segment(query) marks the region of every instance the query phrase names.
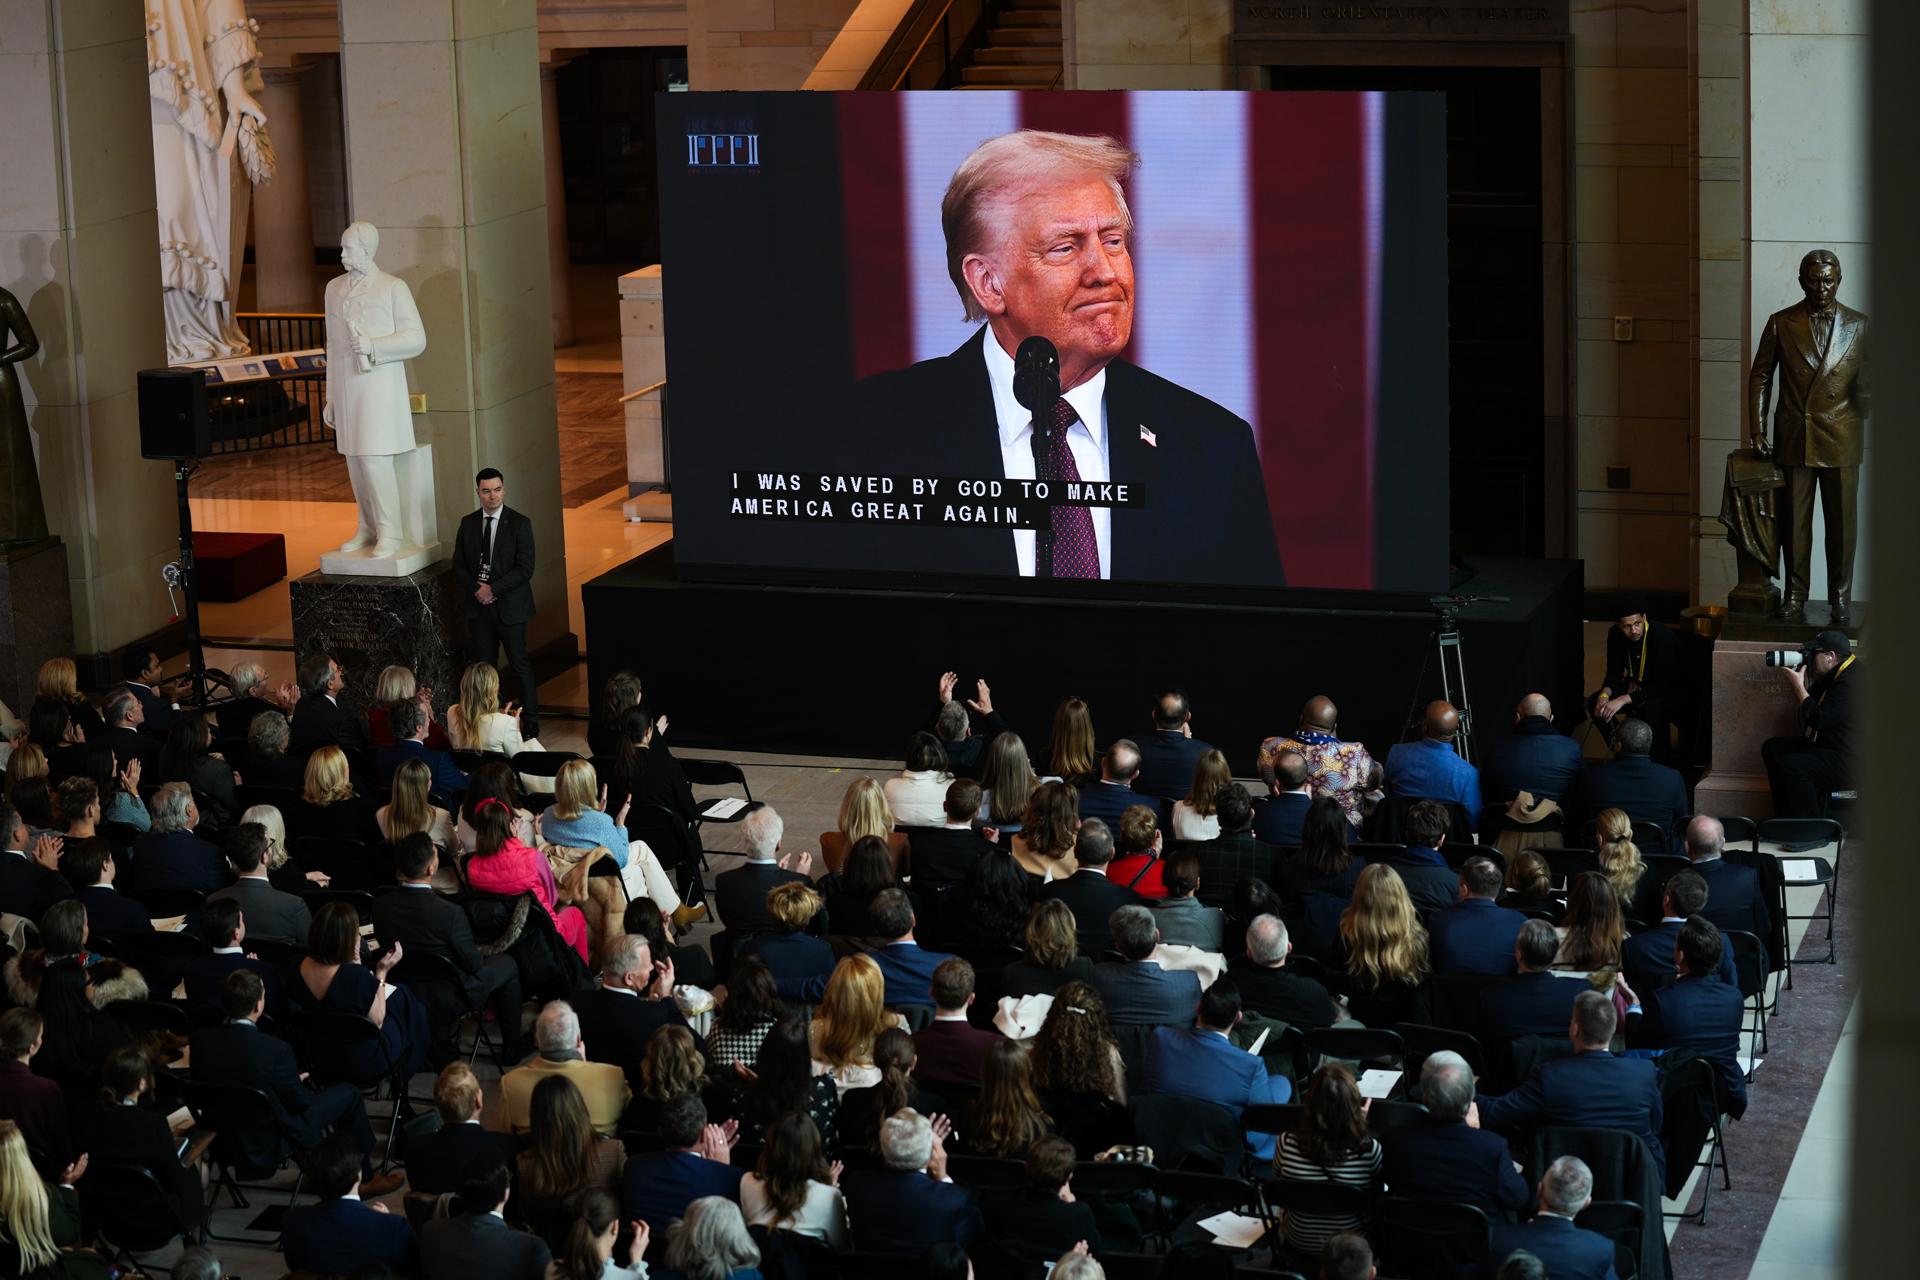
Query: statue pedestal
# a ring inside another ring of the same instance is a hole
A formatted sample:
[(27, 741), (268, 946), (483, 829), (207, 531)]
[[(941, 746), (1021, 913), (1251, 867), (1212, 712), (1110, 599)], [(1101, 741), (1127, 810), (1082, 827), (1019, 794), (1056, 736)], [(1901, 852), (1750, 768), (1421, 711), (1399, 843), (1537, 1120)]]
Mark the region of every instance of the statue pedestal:
[(1787, 627), (1779, 639), (1719, 640), (1712, 657), (1713, 734), (1711, 767), (1695, 790), (1695, 812), (1720, 816), (1746, 816), (1759, 820), (1773, 815), (1772, 800), (1760, 749), (1766, 739), (1798, 733), (1797, 700), (1783, 671), (1765, 666), (1764, 655), (1771, 650), (1798, 647), (1803, 638), (1788, 635), (1797, 628)]
[(404, 545), (393, 555), (375, 558), (370, 548), (352, 552), (332, 551), (321, 554), (320, 573), (327, 575), (402, 578), (422, 570), (441, 558), (441, 547), (437, 540), (437, 521), (434, 503), (432, 445), (421, 445), (396, 458), (396, 473)]
[(312, 653), (325, 652), (341, 665), (351, 697), (362, 707), (371, 707), (380, 671), (389, 664), (410, 667), (420, 685), (433, 688), (435, 709), (442, 711), (456, 697), (467, 645), (463, 596), (447, 559), (405, 576), (341, 575), (315, 571), (289, 583), (296, 657), (303, 660)]
[(35, 697), (39, 666), (49, 658), (75, 656), (75, 637), (65, 547), (57, 537), (30, 542), (0, 544), (0, 697), (23, 719)]

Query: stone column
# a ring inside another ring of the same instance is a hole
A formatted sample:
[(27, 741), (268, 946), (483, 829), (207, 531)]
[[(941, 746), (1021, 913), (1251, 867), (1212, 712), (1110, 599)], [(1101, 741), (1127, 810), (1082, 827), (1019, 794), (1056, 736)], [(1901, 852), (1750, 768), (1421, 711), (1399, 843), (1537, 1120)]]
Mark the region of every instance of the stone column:
[(381, 230), (380, 264), (410, 284), (428, 338), (427, 351), (408, 366), (412, 391), (426, 396), (427, 411), (414, 417), (417, 441), (433, 445), (441, 542), (450, 547), (460, 518), (475, 507), (473, 476), (480, 467), (498, 467), (506, 478), (508, 504), (533, 519), (538, 556), (530, 647), (571, 646), (558, 454), (535, 1), (404, 0), (398, 3), (341, 5), (342, 93), (351, 213)]
[(255, 189), (252, 208), (255, 261), (255, 306), (262, 311), (319, 311), (320, 296), (314, 262), (314, 231), (310, 206), (301, 83), (311, 65), (297, 61), (290, 64), (262, 68), (265, 88), (262, 98), (278, 162), (274, 181)]
[(143, 11), (139, 5), (0, 5), (0, 260), (0, 280), (20, 300), (40, 341), (39, 355), (15, 368), (20, 372), (51, 530), (65, 542), (76, 648), (81, 655), (102, 655), (167, 625), (171, 612), (159, 570), (178, 553), (174, 487), (169, 467), (139, 457), (136, 371), (165, 364)]
[(556, 72), (567, 58), (566, 51), (550, 51), (543, 55), (540, 71), (540, 91), (542, 115), (549, 279), (554, 348), (571, 346), (574, 340), (570, 293), (568, 238), (557, 95)]

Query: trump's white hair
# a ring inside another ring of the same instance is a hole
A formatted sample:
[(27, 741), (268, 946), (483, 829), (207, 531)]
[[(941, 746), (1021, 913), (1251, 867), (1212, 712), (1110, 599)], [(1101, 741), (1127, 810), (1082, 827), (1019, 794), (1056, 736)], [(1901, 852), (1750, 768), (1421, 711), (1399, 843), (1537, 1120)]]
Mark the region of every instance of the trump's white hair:
[(962, 266), (966, 256), (996, 247), (1005, 230), (1005, 208), (1014, 198), (1036, 187), (1091, 175), (1105, 178), (1129, 227), (1133, 221), (1121, 186), (1138, 162), (1138, 154), (1113, 137), (1022, 130), (986, 139), (956, 169), (942, 201), (942, 218), (949, 274), (962, 299), (969, 322), (987, 318), (965, 278)]

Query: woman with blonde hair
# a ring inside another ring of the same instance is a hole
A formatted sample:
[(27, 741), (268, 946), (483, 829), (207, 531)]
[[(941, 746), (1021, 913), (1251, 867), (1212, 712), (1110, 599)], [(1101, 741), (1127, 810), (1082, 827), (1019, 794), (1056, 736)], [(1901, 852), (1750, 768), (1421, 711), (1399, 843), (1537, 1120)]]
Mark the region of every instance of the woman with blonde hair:
[(1098, 754), (1090, 709), (1084, 699), (1070, 695), (1059, 704), (1053, 718), (1050, 745), (1050, 768), (1063, 781), (1074, 787), (1084, 786), (1098, 778)]
[(1003, 732), (993, 737), (983, 757), (980, 781), (983, 791), (980, 823), (1007, 832), (1018, 831), (1023, 821), (1029, 801), (1041, 782), (1031, 767), (1028, 753), (1022, 739), (1013, 732)]
[(541, 1202), (562, 1201), (588, 1189), (617, 1190), (625, 1159), (624, 1145), (616, 1138), (601, 1138), (596, 1132), (587, 1106), (577, 1085), (562, 1075), (548, 1075), (535, 1086), (530, 1100), (528, 1148), (516, 1156), (518, 1191), (525, 1199)]
[(446, 751), (452, 745), (445, 730), (434, 715), (432, 701), (432, 690), (419, 686), (411, 669), (401, 665), (390, 665), (382, 669), (377, 679), (375, 699), (367, 714), (370, 743), (375, 748), (395, 746), (395, 740), (388, 718), (387, 706), (396, 701), (417, 701), (427, 728), (423, 743), (429, 750)]
[(1638, 885), (1646, 867), (1633, 837), (1632, 821), (1623, 810), (1612, 808), (1601, 811), (1596, 818), (1596, 839), (1601, 870), (1618, 899), (1623, 912), (1630, 909)]
[(80, 1203), (72, 1184), (84, 1175), (87, 1165), (85, 1155), (60, 1172), (59, 1185), (50, 1189), (33, 1166), (21, 1129), (12, 1120), (0, 1120), (0, 1273), (39, 1280), (77, 1280), (108, 1275), (105, 1265), (93, 1252), (78, 1248), (82, 1237)]
[(404, 837), (417, 832), (424, 833), (443, 851), (452, 849), (454, 836), (451, 816), (447, 810), (434, 804), (431, 799), (432, 771), (423, 760), (416, 758), (404, 761), (395, 772), (391, 787), (391, 800), (377, 811), (376, 818), (388, 844), (396, 844)]
[(1215, 748), (1202, 754), (1197, 761), (1190, 789), (1186, 797), (1176, 802), (1172, 812), (1172, 835), (1177, 840), (1205, 841), (1218, 838), (1220, 830), (1216, 808), (1218, 792), (1232, 782), (1230, 769), (1223, 753)]
[(1597, 872), (1585, 871), (1574, 877), (1569, 889), (1564, 922), (1556, 927), (1561, 943), (1553, 968), (1581, 972), (1620, 967), (1624, 937), (1624, 918), (1619, 898), (1606, 877)]
[(1073, 874), (1079, 868), (1074, 856), (1079, 823), (1077, 795), (1065, 782), (1054, 780), (1041, 783), (1031, 791), (1020, 824), (1003, 843), (1009, 847), (1014, 861), (1030, 876), (1043, 882), (1048, 878), (1059, 879)]
[[(448, 732), (455, 748), (494, 752), (511, 757), (524, 750), (544, 751), (545, 747), (536, 739), (523, 739), (521, 727), (522, 709), (512, 704), (502, 707), (499, 694), (499, 673), (492, 664), (483, 661), (470, 664), (461, 676), (459, 701), (447, 709)], [(530, 792), (551, 793), (553, 785), (551, 778), (522, 774), (521, 783)]]
[(842, 958), (829, 979), (808, 1030), (809, 1046), (816, 1074), (831, 1076), (842, 1095), (849, 1089), (876, 1084), (880, 1074), (873, 1061), (873, 1039), (888, 1026), (905, 1026), (904, 1018), (885, 1010), (885, 980), (877, 963), (865, 953)]
[(878, 836), (887, 842), (889, 856), (897, 872), (908, 842), (907, 834), (894, 831), (895, 818), (881, 783), (862, 774), (851, 780), (844, 794), (837, 817), (837, 831), (822, 833), (820, 839), (822, 860), (828, 872), (841, 872), (853, 846), (863, 837)]
[(40, 746), (27, 741), (17, 746), (7, 760), (5, 772), (6, 792), (10, 798), (16, 785), (27, 778), (46, 778), (49, 772), (46, 755)]
[(105, 720), (78, 688), (76, 662), (70, 657), (55, 657), (43, 662), (38, 671), (36, 681), (36, 699), (61, 702), (67, 705), (72, 722), (77, 726), (86, 741), (98, 741), (105, 732)]
[(328, 887), (331, 877), (320, 871), (302, 871), (292, 859), (287, 847), (287, 834), (283, 816), (277, 807), (270, 805), (253, 805), (241, 814), (237, 825), (258, 824), (266, 830), (268, 843), (264, 865), (268, 871), (270, 880), (276, 887), (288, 892), (298, 892), (308, 887)]
[(340, 747), (330, 744), (316, 749), (308, 759), (301, 794), (287, 818), (292, 829), (300, 835), (360, 840), (369, 844), (378, 844), (382, 838), (377, 806), (373, 798), (356, 794), (346, 756)]
[(1338, 927), (1349, 977), (1349, 1007), (1352, 1017), (1369, 1026), (1391, 1026), (1401, 1022), (1429, 1023), (1426, 981), (1430, 973), (1427, 931), (1418, 917), (1403, 879), (1389, 864), (1368, 864), (1359, 874), (1350, 905), (1342, 913)]
[(664, 911), (675, 914), (682, 929), (705, 912), (686, 913), (671, 880), (645, 842), (631, 839), (625, 826), (631, 802), (627, 801), (615, 817), (605, 812), (609, 789), (599, 783), (594, 767), (585, 760), (571, 760), (562, 764), (552, 783), (555, 802), (535, 818), (534, 827), (538, 844), (588, 850), (603, 846), (621, 869), (628, 899), (652, 898)]

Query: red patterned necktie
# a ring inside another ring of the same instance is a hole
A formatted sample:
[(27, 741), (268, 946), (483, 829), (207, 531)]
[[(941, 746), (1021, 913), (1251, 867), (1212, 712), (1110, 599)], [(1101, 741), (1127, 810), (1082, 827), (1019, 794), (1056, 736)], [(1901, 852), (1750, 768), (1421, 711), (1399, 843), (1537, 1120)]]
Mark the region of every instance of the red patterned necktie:
[[(1098, 579), (1101, 575), (1097, 544), (1090, 509), (1083, 506), (1056, 505), (1051, 507), (1052, 531), (1052, 577)], [(1080, 480), (1077, 464), (1068, 442), (1068, 431), (1079, 418), (1073, 407), (1062, 397), (1053, 405), (1052, 428), (1048, 440), (1046, 473), (1040, 478), (1057, 485)]]

